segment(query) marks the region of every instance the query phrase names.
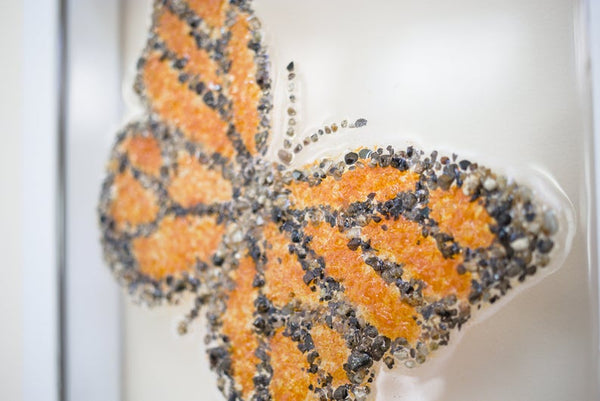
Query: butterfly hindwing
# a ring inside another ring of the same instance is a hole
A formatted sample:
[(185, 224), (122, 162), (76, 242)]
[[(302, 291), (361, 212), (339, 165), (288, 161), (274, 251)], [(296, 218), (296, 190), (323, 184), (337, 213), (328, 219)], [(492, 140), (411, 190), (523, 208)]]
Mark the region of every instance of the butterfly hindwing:
[[(301, 400), (332, 396), (333, 392), (339, 388), (349, 394), (368, 391), (362, 386), (373, 377), (368, 365), (363, 365), (350, 375), (345, 367), (351, 355), (351, 348), (348, 344), (355, 340), (348, 335), (347, 327), (353, 327), (355, 314), (352, 305), (328, 295), (311, 279), (308, 264), (319, 264), (314, 258), (302, 255), (297, 236), (302, 234), (289, 226), (271, 221), (251, 236), (257, 241), (248, 245), (251, 253), (241, 258), (229, 275), (230, 281), (222, 301), (216, 300), (217, 304), (209, 307), (209, 316), (219, 309), (218, 318), (211, 321), (209, 353), (212, 366), (227, 383), (221, 389), (229, 397), (238, 397), (243, 400), (258, 399), (278, 399)], [(335, 281), (327, 280), (326, 286), (332, 286), (332, 291), (337, 288)]]
[(149, 303), (188, 290), (196, 291), (207, 265), (211, 262), (227, 226), (219, 216), (231, 198), (232, 187), (230, 166), (225, 160), (209, 156), (201, 152), (187, 141), (159, 122), (131, 123), (119, 136), (112, 153), (102, 191), (99, 209), (103, 243), (107, 260), (119, 279), (133, 292), (139, 292)]

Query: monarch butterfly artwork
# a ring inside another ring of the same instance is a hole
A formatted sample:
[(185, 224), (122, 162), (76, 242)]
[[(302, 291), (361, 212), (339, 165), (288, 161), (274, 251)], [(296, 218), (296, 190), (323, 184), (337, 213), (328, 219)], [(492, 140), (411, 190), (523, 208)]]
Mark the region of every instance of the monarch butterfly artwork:
[[(375, 394), (375, 380), (380, 369), (415, 369), (440, 353), (478, 312), (540, 276), (554, 259), (558, 248), (569, 247), (560, 241), (564, 218), (539, 193), (471, 160), (412, 147), (363, 147), (297, 168), (290, 167), (296, 156), (324, 137), (362, 128), (368, 124), (367, 115), (326, 125), (302, 138), (297, 131), (296, 66), (292, 61), (285, 68), (288, 89), (286, 105), (274, 104), (271, 63), (262, 38), (261, 25), (248, 0), (155, 0), (148, 42), (138, 63), (135, 89), (147, 107), (145, 117), (126, 126), (117, 136), (101, 191), (99, 214), (105, 257), (115, 276), (136, 300), (153, 306), (193, 297), (194, 303), (178, 328), (181, 333), (201, 314), (206, 314), (208, 363), (217, 376), (217, 386), (227, 400), (368, 400)], [(288, 123), (281, 135), (273, 132), (271, 117), (281, 107)], [(266, 151), (276, 145), (277, 160), (268, 160)]]

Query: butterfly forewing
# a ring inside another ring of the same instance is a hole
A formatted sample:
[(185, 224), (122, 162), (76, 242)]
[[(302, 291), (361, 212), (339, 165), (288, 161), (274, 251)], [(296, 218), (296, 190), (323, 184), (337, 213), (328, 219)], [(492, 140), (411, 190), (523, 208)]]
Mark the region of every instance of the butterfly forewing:
[(166, 123), (179, 130), (191, 141), (202, 145), (208, 153), (218, 153), (227, 158), (231, 158), (235, 155), (252, 155), (265, 150), (269, 126), (267, 114), (270, 109), (270, 83), (267, 60), (258, 31), (253, 27), (257, 22), (244, 7), (234, 5), (227, 1), (202, 2), (156, 1), (151, 36), (140, 62), (137, 89), (148, 105), (149, 110)]
[[(234, 189), (240, 185), (230, 163), (244, 163), (252, 155), (265, 149), (268, 130), (266, 115), (270, 109), (269, 81), (266, 60), (258, 64), (257, 59), (266, 58), (247, 5), (224, 1), (174, 1), (155, 1), (150, 37), (138, 65), (139, 72), (135, 87), (147, 104), (152, 120), (131, 125), (125, 130), (114, 149), (104, 187), (100, 210), (104, 233), (103, 239), (110, 264), (126, 278), (125, 282), (133, 287), (143, 282), (157, 283), (184, 274), (194, 276), (197, 269), (205, 267), (215, 253), (226, 228), (228, 217), (222, 205), (231, 200)], [(162, 297), (161, 291), (154, 291), (157, 297)]]
[[(380, 335), (392, 342), (383, 355), (388, 367), (399, 361), (409, 367), (423, 363), (431, 352), (448, 343), (453, 329), (459, 329), (479, 307), (498, 301), (511, 288), (548, 263), (547, 253), (551, 250), (551, 229), (540, 229), (549, 210), (525, 190), (484, 168), (468, 162), (456, 163), (445, 157), (437, 160), (437, 151), (428, 156), (410, 147), (405, 151), (382, 150), (352, 153), (365, 155), (361, 159), (325, 160), (289, 173), (287, 177), (293, 219), (301, 225), (307, 252), (322, 261), (324, 277), (335, 280), (341, 287), (337, 295), (356, 310), (359, 327), (372, 326), (373, 335)], [(348, 344), (354, 353), (365, 344)]]

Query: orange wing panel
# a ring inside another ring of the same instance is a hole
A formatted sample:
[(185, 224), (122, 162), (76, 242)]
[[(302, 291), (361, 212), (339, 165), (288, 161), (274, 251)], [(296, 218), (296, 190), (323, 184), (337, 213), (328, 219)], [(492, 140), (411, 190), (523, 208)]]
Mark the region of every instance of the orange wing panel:
[(303, 401), (315, 399), (315, 397), (310, 395), (309, 387), (311, 380), (308, 371), (308, 364), (305, 357), (297, 348), (297, 344), (289, 338), (284, 336), (281, 331), (278, 331), (271, 340), (270, 344), (271, 350), (270, 354), (271, 358), (271, 365), (273, 369), (273, 374), (270, 385), (270, 389), (274, 400), (281, 401)]
[(188, 140), (203, 144), (209, 151), (218, 152), (229, 158), (233, 153), (233, 147), (227, 136), (228, 124), (222, 120), (217, 110), (212, 109), (206, 105), (200, 96), (190, 90), (185, 83), (179, 81), (176, 73), (165, 60), (161, 61), (159, 53), (153, 53), (146, 61), (142, 74), (147, 96), (150, 100), (151, 108), (168, 122), (180, 128)]
[(127, 138), (125, 140), (120, 147), (121, 151), (126, 153), (133, 167), (134, 167), (145, 173), (155, 177), (159, 175), (161, 167), (163, 163), (160, 146), (157, 140), (153, 136), (135, 135)]
[(489, 228), (493, 221), (480, 201), (471, 201), (469, 197), (464, 194), (460, 188), (454, 186), (447, 191), (437, 189), (431, 192), (430, 197), (429, 206), (431, 210), (430, 216), (437, 221), (441, 230), (452, 235), (461, 245), (474, 249), (480, 247), (487, 247), (493, 242), (494, 237)]
[(217, 28), (223, 26), (225, 18), (225, 11), (227, 7), (227, 1), (223, 0), (188, 0), (189, 7), (201, 17), (210, 27)]
[(353, 202), (365, 201), (370, 193), (375, 193), (376, 201), (383, 201), (393, 198), (400, 192), (414, 190), (419, 175), (409, 171), (402, 172), (397, 169), (377, 167), (373, 168), (357, 168), (344, 173), (341, 179), (337, 180), (330, 176), (326, 178), (318, 185), (311, 187), (307, 182), (294, 182), (288, 187), (291, 191), (290, 197), (296, 208), (301, 209), (321, 205), (328, 205), (335, 209), (346, 207)]
[(248, 44), (251, 39), (251, 33), (248, 25), (247, 16), (241, 14), (231, 29), (232, 36), (228, 50), (228, 53), (232, 63), (230, 71), (231, 81), (229, 91), (233, 104), (233, 122), (237, 130), (240, 134), (250, 154), (256, 154), (255, 135), (257, 131), (259, 123), (259, 117), (258, 106), (260, 98), (262, 94), (260, 89), (256, 82), (256, 66), (254, 60), (254, 53), (249, 49)]
[(119, 230), (137, 225), (150, 223), (156, 219), (159, 209), (158, 200), (155, 194), (151, 190), (144, 188), (140, 182), (135, 179), (131, 173), (127, 171), (116, 176), (113, 183), (115, 195), (110, 205), (109, 213), (113, 216)]
[(345, 295), (351, 303), (357, 306), (367, 320), (376, 327), (384, 335), (392, 339), (403, 337), (410, 341), (414, 341), (420, 334), (418, 326), (412, 317), (417, 315), (416, 310), (411, 306), (403, 302), (399, 291), (395, 286), (389, 285), (369, 266), (364, 263), (360, 252), (351, 251), (347, 246), (348, 238), (334, 228), (324, 223), (317, 225), (308, 225), (305, 229), (305, 233), (313, 238), (309, 245), (318, 254), (324, 257), (326, 266), (326, 273), (342, 283), (345, 288)]
[(194, 269), (197, 261), (208, 261), (211, 255), (215, 252), (224, 232), (224, 226), (216, 224), (214, 218), (210, 217), (187, 216), (181, 217), (167, 216), (161, 220), (157, 230), (147, 237), (138, 237), (133, 240), (133, 252), (138, 262), (140, 272), (156, 280), (162, 279), (169, 275), (173, 275)]
[(230, 181), (224, 179), (222, 175), (218, 170), (210, 169), (191, 156), (188, 152), (180, 152), (177, 162), (177, 170), (168, 187), (168, 192), (171, 198), (182, 206), (188, 208), (200, 204), (211, 204), (217, 202), (224, 202), (231, 199), (232, 190), (232, 186)]
[(363, 235), (371, 241), (371, 246), (378, 250), (379, 256), (402, 264), (405, 272), (413, 278), (422, 280), (428, 285), (424, 290), (424, 295), (435, 295), (439, 297), (454, 294), (463, 298), (467, 296), (470, 289), (470, 273), (459, 275), (456, 268), (462, 261), (462, 257), (456, 257), (452, 259), (446, 259), (440, 252), (435, 241), (431, 236), (423, 237), (421, 228), (418, 223), (412, 222), (401, 217), (396, 221), (384, 221), (388, 228), (385, 232), (378, 224), (372, 223), (363, 228)]
[(348, 382), (347, 375), (343, 367), (351, 354), (343, 338), (340, 334), (324, 325), (315, 325), (311, 331), (311, 336), (317, 350), (321, 359), (320, 369), (328, 373), (332, 376), (332, 383), (333, 389)]
[(277, 307), (282, 307), (293, 300), (298, 300), (306, 305), (313, 305), (318, 304), (319, 298), (317, 292), (312, 292), (308, 286), (304, 283), (303, 278), (304, 272), (295, 255), (291, 254), (288, 249), (289, 242), (274, 224), (270, 224), (265, 227), (264, 234), (268, 242), (267, 255), (268, 261), (265, 267), (265, 293), (274, 303)]
[(252, 327), (254, 309), (254, 300), (258, 294), (252, 284), (256, 271), (253, 260), (249, 257), (244, 257), (235, 272), (235, 287), (229, 295), (222, 331), (229, 338), (231, 345), (231, 351), (233, 375), (235, 382), (240, 386), (243, 397), (247, 399), (254, 387), (253, 378), (256, 371), (256, 366), (259, 361), (254, 353), (258, 346), (258, 341)]
[(164, 10), (159, 17), (156, 28), (156, 32), (164, 41), (167, 47), (177, 54), (178, 58), (186, 58), (187, 62), (184, 68), (187, 73), (199, 75), (202, 81), (206, 83), (221, 84), (222, 80), (217, 74), (218, 68), (218, 64), (210, 58), (206, 50), (198, 48), (193, 38), (190, 34), (190, 29), (187, 24), (174, 14), (166, 9), (162, 9)]

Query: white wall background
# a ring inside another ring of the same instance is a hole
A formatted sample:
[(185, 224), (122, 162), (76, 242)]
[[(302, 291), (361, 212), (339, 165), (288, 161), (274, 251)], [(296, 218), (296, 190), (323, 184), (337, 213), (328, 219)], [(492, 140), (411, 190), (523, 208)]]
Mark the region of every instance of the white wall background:
[(58, 396), (58, 368), (56, 242), (56, 194), (57, 66), (58, 0), (1, 1), (0, 48), (3, 54), (0, 64), (0, 119), (2, 123), (0, 153), (0, 240), (2, 287), (0, 300), (0, 400), (24, 400), (55, 401)]
[(121, 372), (120, 291), (103, 259), (100, 244), (100, 233), (96, 210), (101, 181), (113, 137), (120, 126), (121, 99), (120, 54), (120, 0), (69, 0), (67, 13), (68, 31), (68, 62), (66, 134), (67, 190), (67, 207), (66, 304), (66, 339), (68, 346), (66, 358), (66, 400), (71, 401), (106, 401), (119, 400), (121, 395)]
[(0, 292), (0, 319), (3, 323), (0, 339), (0, 400), (18, 400), (22, 398), (22, 388), (21, 384), (22, 374), (22, 284), (20, 236), (21, 171), (18, 167), (20, 162), (22, 121), (20, 116), (22, 93), (21, 77), (22, 57), (22, 35), (23, 5), (19, 2), (0, 2), (0, 13), (3, 17), (3, 22), (0, 26), (0, 47), (4, 55), (0, 67), (0, 119), (2, 126), (0, 133), (0, 183), (2, 187), (0, 194), (0, 253), (2, 257), (0, 272), (2, 276), (3, 288)]
[(68, 1), (69, 41), (61, 42), (69, 52), (67, 94), (69, 113), (66, 120), (68, 209), (67, 230), (68, 234), (66, 312), (65, 342), (67, 351), (64, 355), (67, 377), (65, 389), (59, 390), (60, 369), (58, 308), (58, 215), (57, 167), (58, 163), (59, 61), (60, 49), (59, 0), (19, 0), (0, 2), (0, 47), (3, 55), (0, 64), (0, 217), (0, 267), (2, 290), (0, 294), (0, 401), (57, 401), (63, 391), (67, 400), (120, 400), (120, 346), (118, 290), (102, 261), (99, 247), (95, 208), (101, 174), (110, 143), (102, 138), (113, 135), (118, 126), (120, 77), (119, 72), (119, 1), (80, 0)]
[[(56, 399), (56, 333), (54, 281), (55, 277), (54, 219), (54, 163), (56, 95), (54, 91), (56, 83), (56, 0), (0, 1), (0, 14), (3, 18), (0, 27), (0, 48), (3, 54), (0, 64), (0, 141), (0, 268), (2, 287), (0, 296), (0, 400), (21, 400), (52, 401)], [(596, 112), (596, 134), (600, 126), (600, 0), (590, 0), (592, 31), (592, 53), (594, 57)], [(91, 389), (85, 382), (79, 382), (73, 394), (81, 396)], [(600, 153), (600, 138), (596, 135), (596, 154)]]

